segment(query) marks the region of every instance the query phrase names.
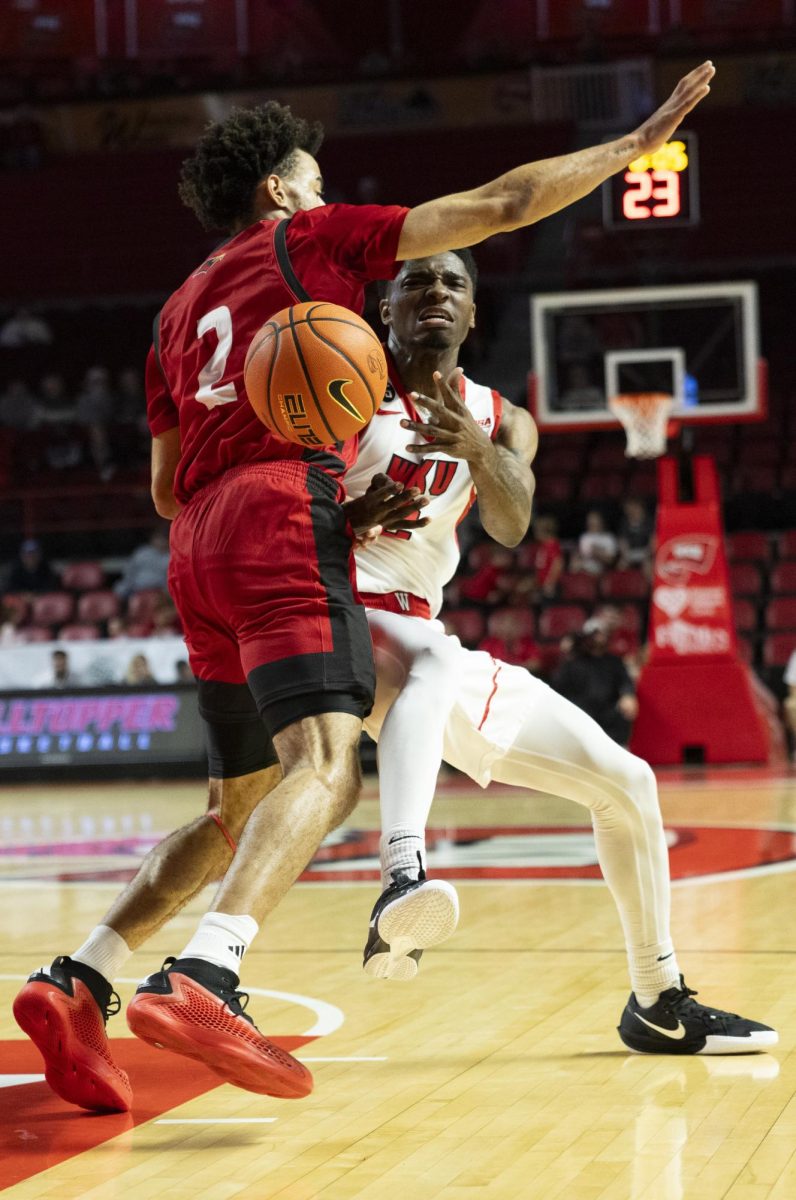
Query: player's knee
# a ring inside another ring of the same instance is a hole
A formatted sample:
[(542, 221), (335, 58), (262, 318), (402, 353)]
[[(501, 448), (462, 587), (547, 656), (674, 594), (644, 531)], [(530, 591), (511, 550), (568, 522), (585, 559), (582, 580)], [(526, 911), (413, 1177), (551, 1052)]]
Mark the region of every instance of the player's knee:
[(447, 639), (440, 638), (416, 655), (410, 670), (410, 676), (422, 681), (423, 685), (433, 689), (433, 694), (440, 699), (448, 692), (455, 691), (461, 672), (461, 651), (457, 644)]
[(362, 782), (358, 747), (349, 747), (346, 751), (338, 752), (332, 761), (326, 764), (321, 773), (328, 795), (329, 827), (333, 828), (347, 818), (354, 809), (360, 797)]

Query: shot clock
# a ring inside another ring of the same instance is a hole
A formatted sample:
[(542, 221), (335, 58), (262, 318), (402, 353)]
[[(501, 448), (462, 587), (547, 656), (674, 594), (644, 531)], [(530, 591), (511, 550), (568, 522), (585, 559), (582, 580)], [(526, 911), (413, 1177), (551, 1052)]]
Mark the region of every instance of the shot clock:
[(626, 170), (615, 175), (603, 185), (603, 224), (606, 229), (649, 229), (696, 225), (699, 220), (697, 141), (695, 133), (678, 130), (673, 138), (653, 154), (643, 155), (629, 164)]

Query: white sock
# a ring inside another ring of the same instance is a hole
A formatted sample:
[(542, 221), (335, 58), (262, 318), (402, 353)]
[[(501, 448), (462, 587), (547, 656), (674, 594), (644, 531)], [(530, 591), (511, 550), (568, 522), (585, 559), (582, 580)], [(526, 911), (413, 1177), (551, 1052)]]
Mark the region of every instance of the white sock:
[(242, 958), (259, 930), (259, 924), (249, 915), (233, 915), (217, 912), (210, 912), (204, 915), (195, 933), (178, 957), (202, 959), (239, 975)]
[(108, 925), (98, 925), (90, 934), (84, 943), (69, 957), (92, 968), (102, 975), (108, 982), (112, 982), (133, 952), (122, 937)]
[(642, 951), (628, 950), (629, 968), (632, 988), (641, 1007), (648, 1008), (656, 1003), (662, 991), (675, 986), (679, 987), (680, 971), (671, 941), (651, 947), (644, 947)]
[(393, 883), (392, 871), (400, 870), (413, 879), (417, 879), (421, 868), (425, 870), (426, 861), (425, 840), (425, 832), (423, 828), (415, 828), (405, 825), (397, 825), (385, 830), (380, 839), (381, 876), (383, 890)]

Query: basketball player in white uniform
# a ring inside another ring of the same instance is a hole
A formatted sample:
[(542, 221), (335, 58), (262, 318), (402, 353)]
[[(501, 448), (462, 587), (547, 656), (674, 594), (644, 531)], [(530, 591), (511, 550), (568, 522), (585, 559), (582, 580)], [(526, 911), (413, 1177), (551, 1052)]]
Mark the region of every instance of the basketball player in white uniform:
[(618, 907), (625, 938), (633, 991), (618, 1027), (623, 1041), (635, 1051), (654, 1053), (733, 1053), (767, 1049), (779, 1039), (770, 1028), (696, 1003), (681, 977), (669, 930), (670, 894), (668, 859), (654, 775), (649, 766), (611, 740), (592, 719), (525, 670), (463, 648), (438, 620), (443, 588), (460, 562), (455, 529), (477, 496), (485, 531), (506, 546), (516, 545), (528, 530), (534, 487), (531, 465), (539, 438), (530, 415), (455, 371), (459, 347), (474, 323), (475, 263), (467, 250), (404, 263), (381, 303), (381, 317), (389, 329), (390, 387), (381, 408), (360, 439), (359, 458), (345, 479), (349, 496), (363, 495), (376, 472), (426, 492), (424, 516), (413, 529), (381, 536), (356, 551), (358, 586), (368, 611), (378, 679), (375, 707), (364, 727), (378, 743), (382, 836), (380, 844), (383, 892), (374, 909), (363, 965), (367, 973), (382, 978), (414, 978), (422, 950), (445, 940), (457, 927), (458, 905), (455, 890), (446, 881), (426, 880), (424, 834), (441, 758), (485, 787), (492, 780), (565, 797), (590, 809), (601, 869)]

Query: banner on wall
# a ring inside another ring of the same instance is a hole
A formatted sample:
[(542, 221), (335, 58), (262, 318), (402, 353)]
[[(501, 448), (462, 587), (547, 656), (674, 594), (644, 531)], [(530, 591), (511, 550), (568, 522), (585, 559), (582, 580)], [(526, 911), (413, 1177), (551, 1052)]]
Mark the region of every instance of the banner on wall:
[(62, 651), (67, 655), (67, 674), (61, 685), (69, 689), (98, 687), (147, 682), (142, 673), (148, 670), (152, 682), (159, 684), (172, 684), (186, 679), (180, 664), (187, 666), (188, 654), (184, 641), (178, 637), (137, 639), (129, 638), (33, 643), (2, 647), (0, 651), (0, 690), (33, 690), (60, 686), (54, 675), (54, 653)]

